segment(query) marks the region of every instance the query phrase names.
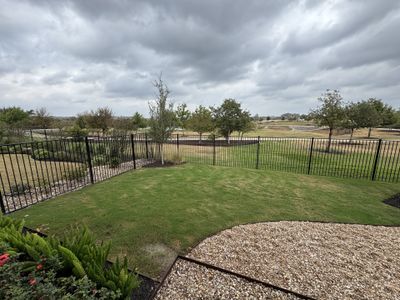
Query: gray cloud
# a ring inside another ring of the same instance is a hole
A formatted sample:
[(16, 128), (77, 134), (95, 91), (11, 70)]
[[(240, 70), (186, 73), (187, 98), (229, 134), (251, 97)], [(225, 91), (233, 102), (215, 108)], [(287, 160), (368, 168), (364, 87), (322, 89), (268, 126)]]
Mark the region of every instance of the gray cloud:
[(155, 96), (152, 81), (162, 72), (172, 92), (172, 98), (176, 103), (187, 102), (191, 109), (198, 105), (217, 105), (226, 97), (237, 98), (250, 112), (268, 115), (291, 111), (306, 112), (317, 103), (316, 98), (327, 88), (339, 88), (346, 100), (357, 100), (368, 97), (378, 97), (397, 107), (400, 103), (397, 96), (400, 91), (400, 41), (395, 38), (400, 24), (400, 10), (398, 1), (265, 1), (257, 0), (238, 2), (224, 1), (130, 1), (126, 0), (68, 1), (20, 1), (0, 0), (0, 88), (0, 106), (20, 105), (27, 109), (45, 106), (55, 115), (71, 115), (107, 104), (118, 114), (129, 115), (137, 111), (147, 114), (149, 101)]

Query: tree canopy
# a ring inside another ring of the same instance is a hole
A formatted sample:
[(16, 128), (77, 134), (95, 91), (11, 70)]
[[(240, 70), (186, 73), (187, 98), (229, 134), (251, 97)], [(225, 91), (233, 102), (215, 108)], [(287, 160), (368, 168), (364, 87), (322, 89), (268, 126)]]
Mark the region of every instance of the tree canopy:
[(211, 132), (214, 128), (214, 124), (212, 118), (211, 111), (207, 108), (200, 105), (192, 114), (190, 119), (188, 121), (188, 125), (187, 123), (188, 128), (194, 131), (195, 132), (199, 133), (200, 137), (200, 143), (202, 138), (202, 134), (206, 132)]

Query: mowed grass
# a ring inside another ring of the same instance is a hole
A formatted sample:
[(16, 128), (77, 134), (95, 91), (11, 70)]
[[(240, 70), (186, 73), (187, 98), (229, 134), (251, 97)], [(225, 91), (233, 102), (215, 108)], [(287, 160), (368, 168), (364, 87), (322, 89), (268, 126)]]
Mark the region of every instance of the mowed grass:
[(154, 277), (159, 277), (172, 261), (176, 253), (185, 253), (205, 238), (229, 227), (250, 222), (289, 220), (303, 220), (395, 225), (400, 225), (400, 210), (382, 203), (383, 200), (400, 191), (400, 185), (387, 183), (313, 176), (272, 171), (185, 164), (179, 167), (148, 169), (133, 171), (36, 205), (12, 214), (16, 218), (25, 218), (27, 226), (34, 228), (45, 227), (47, 233), (60, 235), (71, 226), (85, 224), (92, 230), (98, 239), (113, 241), (112, 256), (127, 255), (132, 266), (137, 266), (139, 271)]
[(5, 192), (9, 192), (11, 187), (21, 184), (32, 186), (40, 186), (47, 185), (60, 180), (64, 178), (67, 173), (71, 170), (79, 168), (83, 166), (83, 164), (77, 163), (52, 161), (38, 160), (34, 160), (30, 155), (24, 154), (2, 154), (0, 160), (0, 175), (4, 191)]
[[(326, 153), (327, 140), (315, 139), (313, 149), (310, 166), (310, 155), (311, 139), (270, 138), (261, 140), (259, 150), (257, 144), (223, 147), (217, 146), (220, 141), (216, 141), (215, 158), (215, 165), (222, 166), (249, 168), (284, 171), (317, 175), (354, 178), (371, 179), (375, 163), (378, 142), (354, 140), (351, 144), (343, 140), (332, 140), (330, 153)], [(381, 181), (400, 182), (400, 142), (383, 141), (376, 167), (375, 179)], [(191, 145), (184, 145), (184, 140), (179, 147), (179, 155), (184, 161), (203, 164), (213, 164), (213, 146)], [(177, 155), (178, 151), (176, 144), (164, 144), (165, 159), (172, 159)], [(259, 157), (257, 163), (257, 152), (259, 152)]]

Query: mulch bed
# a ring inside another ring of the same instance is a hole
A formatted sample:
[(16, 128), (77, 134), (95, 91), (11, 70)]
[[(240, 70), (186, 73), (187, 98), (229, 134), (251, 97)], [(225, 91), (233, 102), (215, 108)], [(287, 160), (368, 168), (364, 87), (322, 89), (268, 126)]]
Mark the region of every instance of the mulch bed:
[(396, 207), (400, 209), (400, 193), (399, 193), (395, 195), (390, 198), (383, 201), (386, 204)]
[(171, 167), (183, 164), (185, 163), (179, 163), (179, 164), (169, 161), (164, 161), (164, 164), (161, 163), (161, 161), (155, 161), (153, 162), (142, 166), (142, 168), (156, 168), (167, 167)]
[[(221, 147), (227, 147), (240, 146), (256, 144), (258, 143), (257, 138), (250, 140), (231, 140), (229, 144), (226, 140), (216, 140), (215, 142), (216, 146)], [(213, 147), (215, 141), (211, 140), (205, 139), (200, 142), (200, 140), (190, 139), (185, 140), (184, 138), (180, 138), (179, 141), (179, 145), (200, 146), (206, 146)], [(176, 144), (176, 141), (172, 141), (171, 143)]]

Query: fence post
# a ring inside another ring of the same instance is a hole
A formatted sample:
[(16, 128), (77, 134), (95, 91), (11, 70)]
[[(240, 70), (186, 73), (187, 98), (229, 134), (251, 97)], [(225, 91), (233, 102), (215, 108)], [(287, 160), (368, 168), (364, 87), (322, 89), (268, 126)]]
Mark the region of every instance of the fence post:
[(213, 165), (217, 164), (216, 163), (216, 139), (214, 134), (213, 136)]
[(136, 157), (135, 152), (134, 141), (133, 134), (130, 135), (131, 140), (132, 156), (133, 161), (134, 169), (136, 169)]
[(179, 134), (176, 135), (177, 143), (177, 152), (179, 156)]
[(88, 138), (86, 135), (85, 140), (87, 156), (87, 160), (89, 169), (90, 181), (93, 185), (94, 183), (93, 171), (92, 164), (90, 150)]
[(257, 147), (256, 162), (256, 169), (259, 169), (259, 161), (260, 145), (260, 136), (258, 136), (257, 141)]
[(309, 156), (308, 165), (308, 169), (307, 174), (309, 175), (311, 171), (312, 156), (314, 144), (314, 137), (311, 138), (311, 143)]
[(145, 145), (146, 155), (146, 159), (149, 159), (148, 144), (147, 132), (146, 134), (145, 132)]
[(2, 192), (0, 190), (0, 206), (2, 214), (5, 215), (6, 213), (5, 206), (3, 200)]
[(373, 182), (376, 178), (376, 171), (379, 159), (380, 149), (381, 149), (382, 139), (379, 139), (378, 143), (375, 157), (374, 162), (371, 178), (371, 179)]

